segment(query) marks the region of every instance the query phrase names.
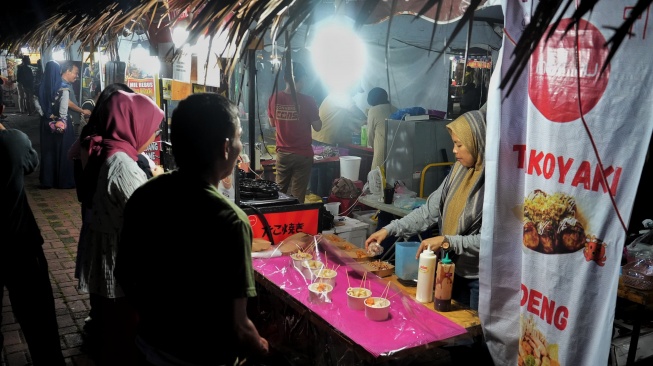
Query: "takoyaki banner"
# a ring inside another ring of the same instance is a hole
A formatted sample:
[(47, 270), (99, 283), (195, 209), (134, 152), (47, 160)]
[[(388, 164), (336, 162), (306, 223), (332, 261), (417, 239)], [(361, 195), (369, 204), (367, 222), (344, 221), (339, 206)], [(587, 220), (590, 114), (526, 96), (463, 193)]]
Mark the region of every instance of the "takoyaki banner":
[(605, 365), (608, 361), (621, 258), (625, 235), (653, 126), (652, 80), (653, 35), (646, 16), (638, 20), (604, 73), (599, 72), (609, 52), (604, 46), (637, 0), (599, 1), (591, 15), (564, 35), (569, 19), (561, 22), (548, 42), (542, 41), (511, 94), (498, 89), (498, 85), (510, 65), (515, 46), (537, 3), (532, 1), (504, 0), (505, 36), (498, 67), (494, 73), (489, 96), (485, 195), (480, 267), (481, 291), (479, 311), (489, 347), (497, 365)]

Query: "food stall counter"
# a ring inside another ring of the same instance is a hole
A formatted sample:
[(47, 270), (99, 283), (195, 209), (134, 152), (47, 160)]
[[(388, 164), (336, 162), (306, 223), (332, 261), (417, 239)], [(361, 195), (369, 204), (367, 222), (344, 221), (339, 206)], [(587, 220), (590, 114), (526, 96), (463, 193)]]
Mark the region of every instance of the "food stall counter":
[[(277, 320), (266, 319), (262, 335), (266, 336), (265, 329), (273, 328), (275, 332), (286, 331), (281, 337), (284, 341), (295, 338), (292, 343), (296, 343), (309, 332), (317, 335), (317, 343), (305, 346), (310, 357), (327, 357), (315, 354), (316, 345), (326, 342), (325, 347), (333, 351), (341, 349), (339, 359), (363, 360), (363, 364), (377, 364), (394, 360), (432, 359), (444, 351), (435, 350), (444, 345), (454, 345), (461, 341), (468, 342), (470, 338), (480, 334), (480, 322), (475, 312), (458, 308), (448, 313), (439, 313), (433, 309), (433, 303), (421, 304), (416, 301), (414, 288), (402, 286), (394, 277), (388, 281), (364, 270), (360, 262), (327, 242), (316, 245), (313, 257), (325, 267), (336, 272), (335, 283), (328, 293), (317, 295), (308, 289), (312, 282), (320, 282), (313, 278), (310, 269), (303, 267), (287, 255), (253, 259), (258, 291), (265, 297), (272, 297), (277, 305), (259, 313), (267, 314)], [(373, 297), (382, 297), (391, 302), (387, 319), (376, 321), (369, 317), (365, 310), (355, 310), (350, 307), (348, 291), (358, 286), (370, 289)], [(292, 308), (292, 315), (287, 315), (288, 308)], [(295, 329), (301, 330), (298, 334)]]

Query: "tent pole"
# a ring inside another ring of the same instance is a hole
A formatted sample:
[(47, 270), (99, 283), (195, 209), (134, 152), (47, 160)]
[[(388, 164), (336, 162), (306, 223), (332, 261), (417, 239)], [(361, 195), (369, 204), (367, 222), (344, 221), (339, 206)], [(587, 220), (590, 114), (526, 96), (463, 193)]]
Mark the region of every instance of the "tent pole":
[(473, 19), (468, 20), (468, 26), (467, 33), (465, 50), (464, 61), (464, 66), (462, 80), (462, 85), (464, 86), (466, 81), (465, 78), (467, 68), (468, 56), (471, 41), (473, 24)]
[(253, 170), (257, 165), (254, 159), (256, 158), (255, 149), (256, 151), (255, 140), (256, 135), (255, 130), (256, 126), (255, 122), (256, 110), (256, 65), (255, 61), (256, 57), (256, 49), (253, 47), (248, 50), (248, 83), (249, 87), (248, 98), (248, 108), (249, 112), (248, 117), (248, 133), (250, 166)]

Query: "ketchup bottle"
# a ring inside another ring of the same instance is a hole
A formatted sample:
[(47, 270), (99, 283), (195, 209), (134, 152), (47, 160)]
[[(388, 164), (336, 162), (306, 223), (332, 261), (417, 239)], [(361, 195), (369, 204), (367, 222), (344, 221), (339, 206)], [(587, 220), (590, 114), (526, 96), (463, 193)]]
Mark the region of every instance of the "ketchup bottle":
[(445, 312), (450, 311), (451, 305), (451, 297), (454, 277), (455, 265), (448, 256), (448, 251), (446, 251), (444, 256), (438, 266), (436, 274), (435, 293), (435, 297), (434, 306), (437, 311)]

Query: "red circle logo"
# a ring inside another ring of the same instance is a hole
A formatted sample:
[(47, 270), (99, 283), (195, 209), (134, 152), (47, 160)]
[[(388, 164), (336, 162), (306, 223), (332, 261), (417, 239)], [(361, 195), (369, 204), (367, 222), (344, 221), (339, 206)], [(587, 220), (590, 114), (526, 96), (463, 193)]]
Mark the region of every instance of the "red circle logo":
[[(609, 51), (605, 46), (606, 41), (602, 34), (593, 24), (581, 19), (577, 27), (573, 27), (563, 36), (565, 29), (572, 20), (563, 19), (551, 37), (547, 42), (541, 41), (531, 58), (530, 70), (529, 97), (537, 109), (550, 121), (563, 123), (580, 119), (578, 84), (580, 84), (580, 93), (582, 112), (586, 114), (595, 107), (605, 91), (609, 79), (610, 65), (601, 76), (600, 72)], [(579, 68), (576, 62), (576, 32), (578, 32), (578, 46)]]
[(255, 227), (258, 222), (258, 217), (255, 215), (249, 215), (248, 217), (250, 224), (251, 227)]

